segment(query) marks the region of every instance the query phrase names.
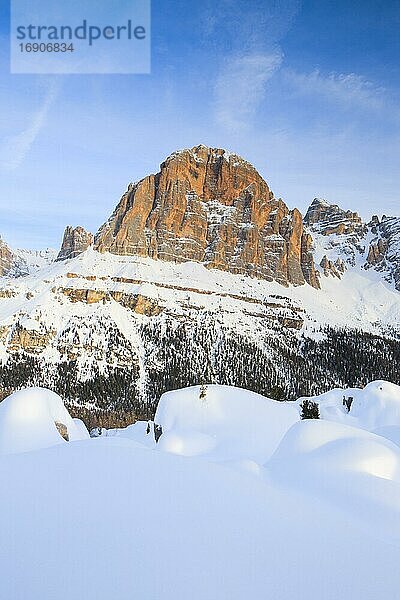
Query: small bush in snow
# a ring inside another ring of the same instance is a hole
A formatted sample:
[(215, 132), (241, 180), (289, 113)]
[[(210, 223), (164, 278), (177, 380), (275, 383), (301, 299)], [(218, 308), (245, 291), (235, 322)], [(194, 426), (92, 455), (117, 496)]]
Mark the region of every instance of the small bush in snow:
[(206, 399), (207, 393), (207, 386), (203, 384), (202, 384), (200, 388), (199, 397), (199, 399), (204, 401)]
[(353, 397), (348, 396), (350, 397), (343, 396), (343, 406), (346, 407), (348, 413), (349, 411), (350, 413), (351, 406), (353, 401)]
[(305, 399), (301, 404), (301, 412), (300, 416), (302, 420), (307, 419), (320, 419), (319, 406), (317, 402)]

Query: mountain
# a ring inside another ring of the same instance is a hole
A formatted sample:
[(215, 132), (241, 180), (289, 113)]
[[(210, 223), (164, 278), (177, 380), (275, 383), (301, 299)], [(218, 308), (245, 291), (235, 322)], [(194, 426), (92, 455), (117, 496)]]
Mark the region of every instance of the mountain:
[(27, 275), (33, 273), (50, 264), (55, 258), (56, 253), (53, 249), (39, 250), (25, 250), (21, 249), (13, 250), (0, 238), (0, 276), (18, 277)]
[(119, 424), (131, 421), (133, 416), (151, 417), (160, 396), (166, 390), (204, 382), (236, 385), (279, 399), (319, 394), (333, 387), (362, 385), (377, 378), (399, 383), (400, 325), (399, 264), (400, 219), (385, 217), (366, 223), (356, 214), (320, 199), (314, 200), (304, 218), (297, 209), (289, 210), (281, 199), (275, 199), (267, 184), (247, 161), (222, 150), (200, 146), (172, 154), (160, 167), (160, 172), (130, 185), (110, 218), (93, 237), (82, 228), (67, 228), (57, 260), (23, 277), (3, 277), (0, 281), (0, 381), (3, 389), (13, 389), (24, 384), (49, 386), (62, 395), (73, 415), (83, 417), (89, 426)]
[(98, 251), (124, 255), (135, 255), (168, 261), (178, 262), (191, 260), (204, 263), (207, 267), (253, 276), (270, 281), (274, 280), (285, 285), (301, 285), (307, 282), (314, 287), (318, 285), (311, 253), (311, 238), (304, 230), (302, 216), (297, 209), (290, 211), (281, 199), (276, 199), (266, 183), (252, 165), (236, 155), (225, 151), (200, 145), (194, 148), (174, 153), (160, 166), (160, 172), (149, 176), (128, 188), (110, 219), (105, 223), (96, 236), (95, 247)]
[(368, 252), (367, 263), (366, 267), (370, 265), (382, 273), (388, 282), (393, 282), (397, 290), (400, 291), (400, 217), (389, 217), (383, 216), (380, 221), (376, 216), (370, 225), (371, 233), (371, 239)]
[(383, 216), (381, 220), (375, 215), (369, 223), (364, 223), (361, 218), (356, 212), (346, 211), (321, 199), (315, 198), (304, 217), (304, 223), (314, 239), (314, 256), (325, 275), (333, 275), (339, 278), (348, 267), (357, 267), (362, 270), (367, 269), (373, 269), (381, 273), (384, 280), (393, 285), (395, 289), (400, 290), (400, 218)]

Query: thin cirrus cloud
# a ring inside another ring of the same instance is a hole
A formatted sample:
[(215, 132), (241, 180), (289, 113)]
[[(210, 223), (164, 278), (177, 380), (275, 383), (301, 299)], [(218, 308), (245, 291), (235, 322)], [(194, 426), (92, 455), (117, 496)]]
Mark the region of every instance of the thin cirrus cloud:
[(217, 123), (221, 126), (234, 132), (246, 129), (251, 122), (265, 95), (267, 83), (282, 64), (283, 56), (280, 49), (269, 53), (250, 53), (227, 58), (217, 78), (215, 86), (215, 115)]
[[(298, 94), (305, 95), (322, 96), (347, 108), (360, 108), (364, 110), (377, 112), (384, 111), (391, 103), (388, 91), (384, 88), (375, 84), (363, 76), (355, 73), (336, 73), (322, 74), (320, 70), (316, 69), (309, 73), (301, 73), (285, 68), (282, 72), (285, 82), (291, 86)], [(399, 117), (399, 113), (396, 109), (392, 114), (393, 117)]]
[(48, 113), (57, 96), (57, 86), (54, 81), (50, 83), (43, 100), (38, 110), (31, 116), (29, 125), (23, 130), (13, 135), (6, 137), (0, 146), (0, 167), (7, 171), (13, 171), (21, 165), (30, 151), (36, 139), (45, 125)]

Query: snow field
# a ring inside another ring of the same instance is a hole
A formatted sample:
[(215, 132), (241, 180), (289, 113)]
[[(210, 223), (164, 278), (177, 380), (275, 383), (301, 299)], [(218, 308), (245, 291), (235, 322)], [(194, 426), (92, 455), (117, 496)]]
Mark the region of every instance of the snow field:
[[(4, 484), (0, 498), (0, 597), (12, 600), (45, 600), (79, 598), (87, 600), (140, 600), (191, 600), (300, 600), (369, 600), (397, 598), (400, 581), (398, 566), (400, 543), (400, 449), (395, 443), (366, 429), (383, 423), (380, 429), (395, 438), (400, 426), (396, 408), (400, 400), (399, 387), (376, 381), (362, 390), (351, 390), (354, 398), (349, 414), (342, 403), (343, 394), (350, 395), (350, 390), (335, 390), (319, 398), (321, 415), (332, 415), (334, 419), (299, 421), (299, 403), (279, 403), (245, 390), (223, 386), (199, 386), (164, 394), (155, 419), (164, 429), (158, 444), (154, 443), (153, 424), (142, 422), (89, 439), (82, 423), (71, 419), (58, 396), (44, 389), (21, 390), (0, 404), (0, 477)], [(64, 442), (53, 422), (65, 423), (72, 443)]]

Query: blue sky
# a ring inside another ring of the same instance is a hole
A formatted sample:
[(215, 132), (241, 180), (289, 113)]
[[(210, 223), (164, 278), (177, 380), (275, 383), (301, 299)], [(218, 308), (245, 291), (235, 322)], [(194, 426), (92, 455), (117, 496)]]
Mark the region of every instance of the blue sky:
[(152, 1), (152, 75), (75, 75), (55, 76), (9, 75), (8, 6), (5, 0), (0, 5), (0, 190), (1, 214), (0, 233), (13, 247), (58, 247), (65, 225), (82, 225), (93, 232), (108, 218), (128, 183), (157, 170), (160, 162), (175, 149), (202, 144), (234, 150), (255, 165), (277, 196), (281, 196), (289, 206), (305, 209), (316, 195), (361, 213), (366, 218), (375, 213), (399, 214), (400, 164), (400, 7), (399, 1), (290, 0), (254, 0)]

